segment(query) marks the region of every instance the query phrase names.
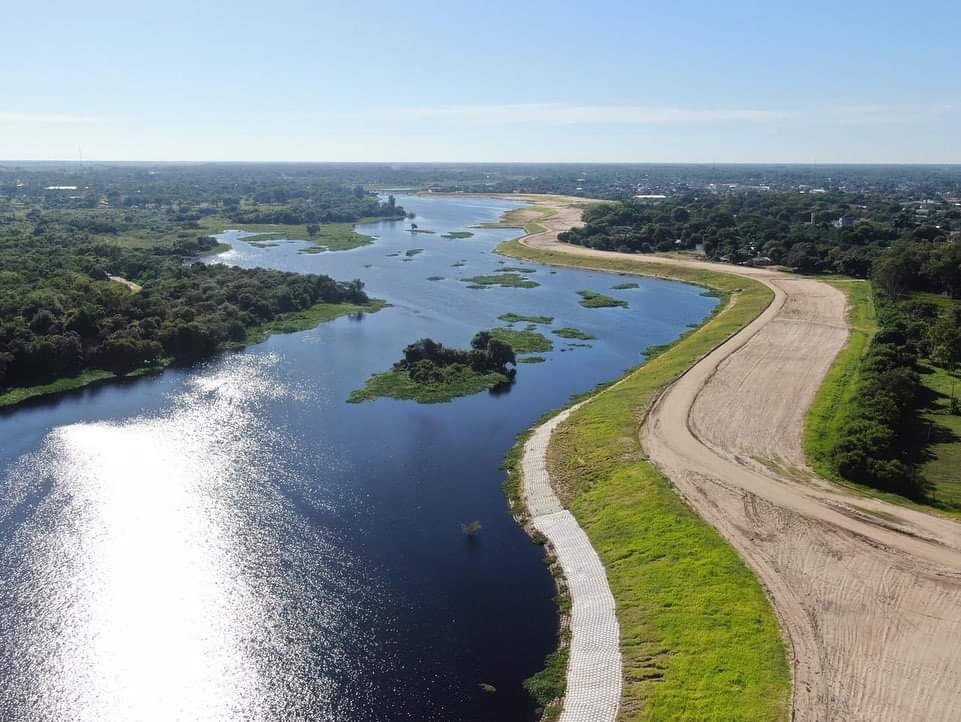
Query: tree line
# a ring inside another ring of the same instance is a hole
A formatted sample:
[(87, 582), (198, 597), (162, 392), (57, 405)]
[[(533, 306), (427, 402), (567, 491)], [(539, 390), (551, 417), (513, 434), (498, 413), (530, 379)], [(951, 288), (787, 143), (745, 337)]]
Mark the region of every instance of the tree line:
[[(123, 374), (167, 360), (189, 361), (210, 355), (231, 344), (243, 344), (252, 328), (319, 303), (367, 303), (361, 281), (339, 282), (326, 276), (185, 262), (185, 256), (172, 249), (138, 251), (79, 240), (68, 234), (41, 231), (25, 236), (13, 231), (0, 235), (0, 388), (36, 385), (92, 369), (103, 369)], [(139, 293), (109, 279), (111, 275), (124, 277), (144, 287)], [(205, 238), (180, 248), (188, 254), (210, 242)]]
[(959, 252), (956, 241), (961, 227), (961, 208), (944, 199), (917, 208), (896, 196), (843, 193), (753, 192), (730, 195), (687, 194), (652, 203), (637, 199), (589, 207), (584, 214), (585, 224), (560, 235), (562, 241), (604, 250), (645, 253), (679, 250), (701, 250), (712, 260), (744, 264), (789, 266), (803, 273), (838, 273), (860, 278), (872, 277), (875, 263), (886, 249), (898, 242), (911, 245), (928, 260), (927, 277), (932, 285), (956, 295)]

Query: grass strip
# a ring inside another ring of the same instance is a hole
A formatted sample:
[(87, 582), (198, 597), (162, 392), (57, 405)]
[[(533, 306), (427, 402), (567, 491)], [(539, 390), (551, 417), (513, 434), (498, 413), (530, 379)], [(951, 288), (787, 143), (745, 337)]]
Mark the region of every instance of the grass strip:
[[(556, 252), (531, 249), (513, 241), (499, 247), (502, 253), (532, 261), (648, 275), (701, 284), (735, 299), (704, 324), (580, 408), (553, 434), (547, 461), (558, 493), (588, 535), (605, 566), (617, 605), (625, 679), (620, 715), (621, 720), (786, 720), (790, 714), (790, 672), (777, 619), (760, 585), (730, 545), (690, 509), (673, 490), (669, 481), (646, 459), (638, 441), (638, 429), (658, 393), (708, 352), (758, 316), (774, 297), (771, 291), (757, 282), (705, 269), (676, 268), (623, 259), (581, 259)], [(507, 487), (509, 497), (517, 499), (517, 491)], [(510, 483), (516, 484), (516, 473), (510, 474)]]

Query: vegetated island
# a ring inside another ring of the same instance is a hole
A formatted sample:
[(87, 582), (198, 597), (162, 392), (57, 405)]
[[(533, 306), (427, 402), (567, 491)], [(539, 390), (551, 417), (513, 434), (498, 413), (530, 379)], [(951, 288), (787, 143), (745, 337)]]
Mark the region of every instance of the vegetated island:
[(524, 322), (548, 325), (553, 323), (554, 317), (543, 315), (526, 315), (509, 312), (498, 316), (499, 320), (508, 323)]
[(627, 283), (622, 283), (612, 286), (612, 290), (622, 290), (635, 289), (639, 288), (639, 284), (634, 282), (625, 282)]
[(473, 337), (470, 350), (448, 348), (427, 337), (407, 346), (404, 350), (404, 358), (396, 363), (391, 370), (371, 376), (363, 388), (353, 391), (347, 401), (357, 403), (384, 397), (427, 403), (447, 402), (455, 398), (510, 385), (514, 379), (517, 362), (515, 352), (511, 345), (495, 337), (493, 332), (481, 331)]
[(516, 273), (501, 273), (494, 275), (481, 275), (460, 279), (470, 284), (469, 288), (482, 288), (488, 286), (495, 286), (521, 288), (533, 288), (539, 286), (540, 284)]
[(504, 266), (504, 267), (495, 270), (494, 273), (505, 273), (528, 274), (536, 272), (536, 269), (527, 267)]
[(596, 337), (588, 333), (576, 328), (565, 327), (559, 329), (553, 330), (554, 334), (562, 338), (568, 339), (591, 340), (597, 339)]
[(464, 239), (469, 238), (474, 236), (474, 233), (467, 231), (453, 231), (441, 235), (441, 238), (448, 239)]
[(588, 290), (582, 290), (577, 292), (581, 298), (580, 305), (587, 308), (622, 307), (628, 307), (628, 302), (596, 292)]
[(553, 342), (542, 334), (531, 330), (518, 330), (510, 328), (494, 328), (489, 332), (491, 336), (511, 346), (516, 353), (541, 353), (553, 350)]

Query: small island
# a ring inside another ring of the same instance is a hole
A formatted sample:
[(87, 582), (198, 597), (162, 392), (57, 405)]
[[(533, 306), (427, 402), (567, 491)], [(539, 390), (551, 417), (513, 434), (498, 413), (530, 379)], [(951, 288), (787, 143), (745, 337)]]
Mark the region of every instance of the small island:
[(588, 333), (576, 328), (565, 327), (553, 331), (554, 334), (562, 338), (568, 339), (591, 340), (595, 339), (596, 337)]
[(527, 323), (550, 325), (554, 319), (552, 316), (540, 315), (530, 315), (518, 314), (513, 312), (509, 312), (499, 316), (498, 319), (506, 323), (529, 322)]
[(541, 353), (553, 350), (553, 342), (542, 334), (529, 329), (523, 330), (502, 327), (492, 329), (489, 333), (494, 338), (511, 346), (516, 353)]
[(580, 305), (587, 308), (624, 307), (629, 305), (626, 301), (608, 296), (600, 293), (588, 290), (582, 290), (577, 292), (581, 297)]
[(396, 363), (390, 371), (371, 376), (364, 387), (351, 393), (348, 402), (358, 403), (382, 397), (416, 401), (420, 403), (438, 403), (509, 385), (514, 379), (517, 362), (515, 352), (511, 345), (495, 337), (494, 333), (483, 331), (473, 337), (470, 350), (448, 348), (427, 337), (407, 346), (404, 350), (404, 358)]
[(540, 284), (516, 273), (509, 272), (492, 275), (481, 275), (460, 279), (470, 284), (469, 288), (482, 288), (486, 286), (495, 286), (525, 288), (533, 288), (539, 286)]
[(612, 286), (612, 290), (624, 290), (635, 289), (639, 288), (639, 284), (635, 282), (626, 282)]
[(464, 239), (468, 238), (473, 237), (473, 233), (469, 231), (453, 231), (441, 235), (441, 238), (448, 239)]

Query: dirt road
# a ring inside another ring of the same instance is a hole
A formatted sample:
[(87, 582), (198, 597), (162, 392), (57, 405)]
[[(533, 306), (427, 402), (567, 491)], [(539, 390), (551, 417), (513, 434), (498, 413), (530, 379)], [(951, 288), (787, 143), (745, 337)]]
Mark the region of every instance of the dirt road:
[[(776, 300), (758, 319), (699, 362), (658, 399), (640, 435), (646, 451), (696, 511), (732, 543), (763, 583), (781, 620), (794, 671), (794, 720), (894, 721), (921, 720), (935, 722), (961, 719), (961, 523), (861, 496), (817, 478), (805, 463), (801, 442), (804, 418), (821, 381), (847, 337), (845, 296), (822, 282), (772, 271), (678, 259), (643, 257), (652, 264), (686, 265), (749, 276), (773, 288)], [(581, 256), (588, 267), (592, 256), (621, 256), (638, 262), (637, 255), (604, 252), (558, 243), (555, 234), (579, 223), (581, 210), (556, 200), (557, 215), (541, 222), (549, 230), (522, 239), (524, 245)]]

